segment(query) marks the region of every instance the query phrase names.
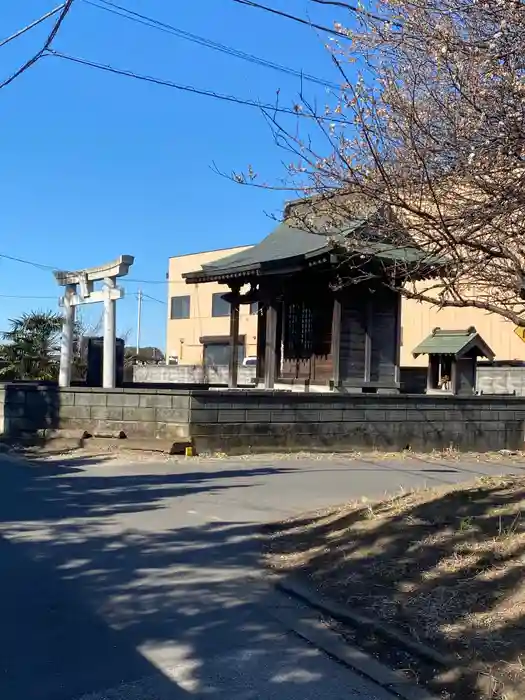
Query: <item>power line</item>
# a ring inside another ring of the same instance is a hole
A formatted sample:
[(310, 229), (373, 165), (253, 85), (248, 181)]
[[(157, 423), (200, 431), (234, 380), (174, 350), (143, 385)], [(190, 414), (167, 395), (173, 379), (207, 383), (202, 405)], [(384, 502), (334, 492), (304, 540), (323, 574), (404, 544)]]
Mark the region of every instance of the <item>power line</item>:
[(65, 2), (42, 16), (38, 19), (9, 36), (0, 42), (0, 48), (9, 43), (13, 40), (21, 36), (58, 12), (64, 8)]
[(208, 90), (180, 84), (175, 82), (137, 73), (130, 70), (120, 69), (79, 57), (74, 56), (53, 50), (48, 50), (48, 54), (62, 59), (110, 73), (135, 79), (141, 81), (155, 84), (198, 95), (210, 97), (218, 100), (256, 108), (267, 112), (287, 114), (316, 120), (337, 123), (346, 123), (344, 119), (325, 117), (302, 111), (302, 107), (298, 105), (294, 108), (287, 108), (258, 102)]
[(27, 70), (45, 55), (47, 54), (62, 24), (71, 8), (74, 0), (67, 0), (64, 4), (61, 12), (58, 18), (46, 40), (43, 46), (39, 51), (8, 78), (3, 81), (0, 85), (0, 89), (4, 88)]
[(170, 280), (148, 280), (132, 278), (126, 278), (126, 282), (131, 282), (145, 284), (168, 284)]
[(0, 294), (0, 298), (21, 299), (37, 299), (48, 300), (52, 299), (57, 301), (59, 297), (58, 294), (55, 296), (51, 296), (29, 295), (16, 295)]
[[(54, 271), (61, 268), (57, 266), (53, 266), (13, 256), (6, 254), (0, 253), (0, 259), (4, 259), (23, 264), (48, 272), (49, 271)], [(170, 280), (155, 280), (131, 278), (126, 277), (124, 281), (127, 282), (145, 284), (168, 284)], [(160, 303), (166, 303), (144, 294), (142, 295), (154, 301), (160, 301)]]
[[(53, 266), (13, 256), (6, 254), (0, 253), (0, 259), (5, 259), (22, 264), (28, 265), (35, 268), (40, 269), (43, 271), (54, 271), (58, 269), (63, 269), (57, 266)], [(168, 284), (170, 280), (154, 280), (131, 278), (126, 277), (124, 281), (127, 282), (145, 284)], [(143, 293), (143, 296), (147, 297), (154, 301), (158, 301), (161, 303), (166, 303), (161, 301)]]
[(340, 7), (349, 11), (359, 16), (363, 16), (386, 24), (387, 23), (391, 22), (392, 26), (399, 28), (403, 26), (401, 23), (393, 21), (387, 17), (383, 17), (367, 10), (363, 7), (339, 0), (309, 0), (312, 2), (320, 5)]
[[(57, 266), (52, 266), (5, 254), (0, 253), (0, 259), (5, 259), (34, 267), (47, 272), (52, 270), (56, 270)], [(36, 299), (41, 300), (58, 300), (58, 296), (22, 295), (16, 295), (0, 294), (0, 298), (19, 299), (32, 300)], [(142, 299), (151, 301), (166, 306), (167, 302), (145, 293), (139, 289), (138, 292), (132, 293), (132, 297), (139, 299), (139, 308)], [(126, 278), (123, 282), (139, 282), (142, 284), (167, 284), (167, 280), (160, 281), (158, 280), (139, 280), (132, 278)]]
[(268, 68), (333, 89), (339, 89), (339, 85), (304, 72), (256, 56), (183, 30), (151, 17), (135, 12), (108, 0), (84, 0), (85, 3), (99, 9), (150, 28), (170, 34), (191, 42), (264, 67)]
[(8, 78), (1, 83), (0, 84), (0, 89), (5, 87), (15, 80), (15, 79), (21, 75), (27, 70), (41, 58), (43, 54), (40, 52), (29, 60), (19, 69)]
[(163, 305), (166, 305), (167, 303), (166, 301), (160, 300), (143, 292), (141, 292), (142, 297), (152, 301), (157, 302)]
[(70, 10), (74, 0), (66, 0), (63, 10), (51, 32), (48, 37), (42, 49), (42, 53), (45, 53), (49, 49), (57, 34), (62, 24)]
[(48, 271), (50, 270), (53, 271), (58, 268), (51, 266), (42, 264), (24, 259), (12, 256), (6, 254), (0, 253), (0, 258), (9, 260), (24, 264), (40, 269)]
[(309, 20), (262, 4), (251, 0), (233, 0), (233, 2), (250, 7), (259, 9), (296, 22), (321, 31), (349, 40), (349, 37), (343, 32), (341, 32), (329, 27), (315, 23)]

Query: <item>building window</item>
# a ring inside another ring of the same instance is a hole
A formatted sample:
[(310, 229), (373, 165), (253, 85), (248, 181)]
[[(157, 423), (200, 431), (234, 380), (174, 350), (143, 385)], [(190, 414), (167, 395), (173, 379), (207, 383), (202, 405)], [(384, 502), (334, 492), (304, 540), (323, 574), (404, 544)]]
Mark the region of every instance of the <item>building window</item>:
[(178, 296), (171, 298), (171, 319), (186, 319), (190, 317), (190, 296)]
[(259, 309), (259, 305), (258, 302), (254, 302), (250, 304), (249, 311), (250, 315), (255, 315), (257, 314)]
[(212, 297), (212, 317), (224, 317), (230, 315), (230, 305), (227, 301), (223, 299), (223, 293), (215, 293)]

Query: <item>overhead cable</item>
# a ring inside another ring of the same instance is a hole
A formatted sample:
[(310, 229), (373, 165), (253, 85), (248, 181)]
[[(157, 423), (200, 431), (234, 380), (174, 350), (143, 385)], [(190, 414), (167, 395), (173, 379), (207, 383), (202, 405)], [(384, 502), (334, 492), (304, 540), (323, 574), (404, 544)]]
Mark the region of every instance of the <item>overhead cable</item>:
[(181, 84), (147, 75), (137, 73), (130, 70), (116, 68), (110, 65), (100, 63), (54, 50), (49, 50), (48, 54), (55, 57), (110, 73), (135, 79), (141, 81), (155, 84), (198, 95), (210, 97), (218, 100), (237, 104), (259, 109), (267, 112), (287, 114), (323, 122), (346, 123), (343, 119), (317, 115), (307, 111), (303, 111), (301, 105), (297, 105), (292, 108), (281, 107), (277, 105), (267, 104), (254, 100), (240, 98), (235, 96)]
[(166, 305), (167, 302), (156, 298), (143, 292), (142, 291), (142, 295), (145, 299), (160, 303), (161, 304)]
[[(0, 253), (0, 259), (5, 259), (34, 267), (43, 271), (54, 271), (58, 269), (63, 269), (58, 266), (53, 266), (2, 253)], [(126, 277), (125, 282), (132, 282), (144, 284), (168, 284), (169, 280), (154, 280), (130, 278)], [(148, 295), (144, 295), (154, 301), (161, 301)]]
[(71, 8), (74, 0), (66, 0), (63, 6), (59, 16), (45, 42), (40, 50), (9, 77), (0, 83), (0, 90), (11, 83), (44, 56), (47, 54), (63, 22)]
[(46, 270), (50, 270), (52, 271), (58, 268), (54, 267), (35, 262), (25, 259), (13, 256), (6, 254), (0, 253), (0, 259), (5, 259), (34, 267), (39, 269)]
[(275, 15), (281, 17), (288, 19), (307, 26), (348, 40), (349, 38), (347, 34), (332, 28), (311, 21), (311, 20), (276, 9), (251, 0), (233, 0), (233, 2), (250, 7), (259, 9)]
[(0, 48), (9, 43), (15, 39), (21, 36), (55, 14), (64, 8), (65, 2), (42, 16), (38, 19), (26, 26), (19, 30), (13, 34), (0, 41)]
[(251, 63), (275, 70), (317, 84), (334, 89), (339, 89), (338, 85), (332, 82), (284, 65), (270, 61), (223, 44), (178, 28), (149, 16), (138, 13), (108, 0), (82, 0), (89, 5), (150, 28), (170, 34), (191, 42)]

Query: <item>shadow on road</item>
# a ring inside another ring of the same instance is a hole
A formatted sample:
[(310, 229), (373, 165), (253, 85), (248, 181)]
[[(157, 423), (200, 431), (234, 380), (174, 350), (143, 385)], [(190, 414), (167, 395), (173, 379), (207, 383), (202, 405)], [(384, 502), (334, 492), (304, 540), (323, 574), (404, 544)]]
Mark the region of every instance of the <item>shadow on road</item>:
[(265, 527), (269, 557), (283, 576), (303, 576), (328, 598), (400, 628), (417, 640), (425, 640), (443, 653), (450, 655), (449, 672), (442, 675), (434, 687), (448, 697), (460, 700), (487, 698), (500, 700), (525, 698), (525, 677), (522, 656), (525, 645), (525, 522), (522, 512), (525, 501), (525, 477), (511, 475), (499, 477), (482, 477), (477, 483), (453, 489), (409, 492), (378, 503), (332, 510), (312, 519), (293, 520)]
[[(256, 687), (258, 682), (274, 688), (271, 695), (279, 700), (320, 698), (327, 687), (326, 666), (319, 662), (315, 650), (283, 638), (283, 632), (261, 612), (266, 593), (249, 578), (259, 561), (258, 527), (243, 523), (214, 523), (158, 529), (137, 525), (133, 518), (151, 517), (160, 509), (176, 506), (188, 494), (226, 490), (224, 476), (246, 476), (254, 480), (282, 470), (265, 468), (219, 472), (152, 474), (128, 475), (116, 476), (94, 467), (92, 459), (71, 458), (62, 463), (5, 462), (0, 469), (0, 620), (0, 697), (9, 700), (72, 700), (78, 698), (143, 698), (142, 694), (89, 695), (123, 683), (135, 683), (145, 678), (155, 687), (155, 700), (179, 700), (196, 694), (228, 699), (265, 697)], [(246, 693), (239, 679), (242, 674), (251, 678), (254, 690)], [(251, 488), (247, 482), (234, 488)]]

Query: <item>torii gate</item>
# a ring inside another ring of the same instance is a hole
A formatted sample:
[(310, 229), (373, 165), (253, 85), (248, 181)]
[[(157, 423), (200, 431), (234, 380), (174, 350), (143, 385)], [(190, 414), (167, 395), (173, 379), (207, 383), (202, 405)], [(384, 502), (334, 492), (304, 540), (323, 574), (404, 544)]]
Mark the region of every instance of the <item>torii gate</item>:
[[(60, 304), (63, 308), (63, 322), (60, 357), (59, 386), (65, 387), (70, 386), (75, 318), (75, 307), (84, 304), (103, 302), (104, 306), (103, 380), (103, 388), (115, 388), (116, 342), (116, 316), (115, 301), (124, 297), (124, 290), (116, 285), (116, 279), (127, 275), (131, 266), (134, 262), (134, 257), (129, 255), (122, 255), (116, 260), (101, 266), (72, 272), (68, 271), (54, 271), (55, 278), (59, 285), (65, 287), (65, 294), (60, 300)], [(101, 290), (94, 290), (94, 283), (98, 281), (104, 282)]]

